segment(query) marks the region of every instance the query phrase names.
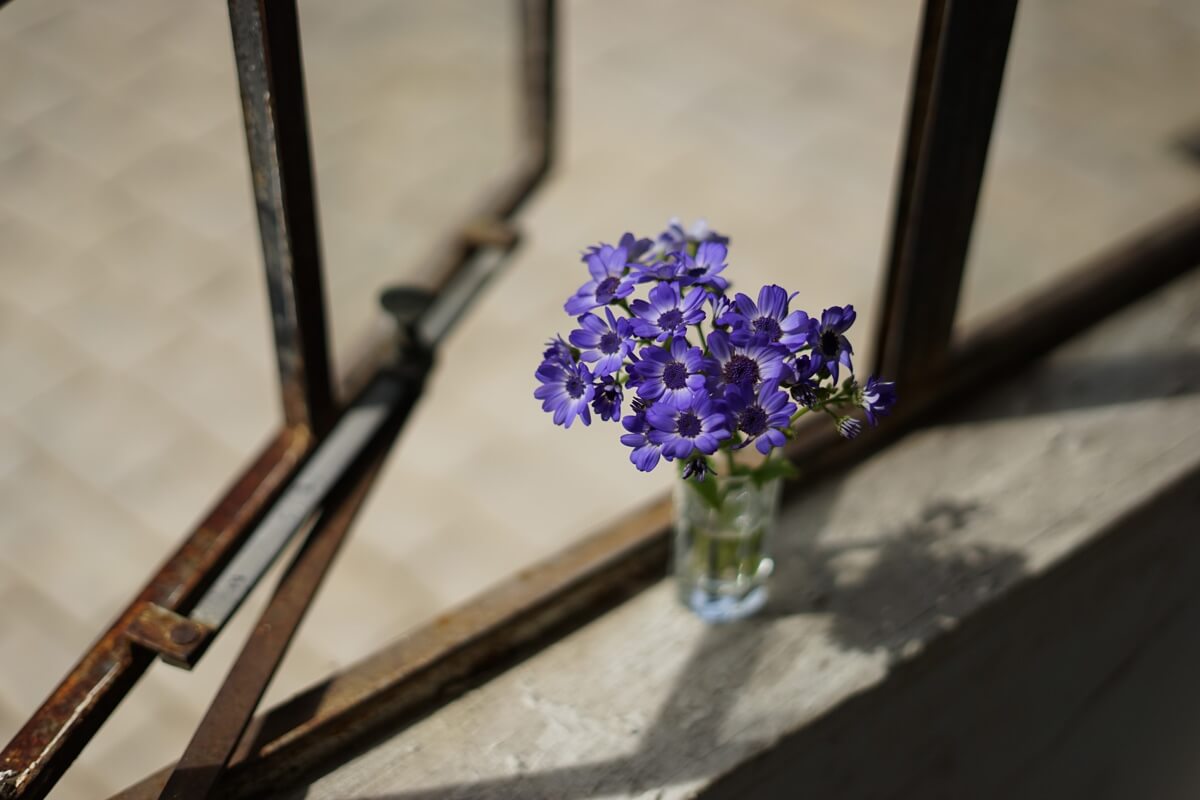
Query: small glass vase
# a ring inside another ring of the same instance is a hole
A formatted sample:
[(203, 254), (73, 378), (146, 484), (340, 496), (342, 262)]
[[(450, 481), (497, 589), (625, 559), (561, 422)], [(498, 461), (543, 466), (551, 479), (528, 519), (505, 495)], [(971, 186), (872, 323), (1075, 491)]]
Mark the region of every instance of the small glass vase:
[(774, 568), (769, 549), (777, 523), (782, 480), (775, 478), (758, 484), (749, 476), (734, 475), (711, 478), (701, 488), (692, 480), (677, 480), (674, 491), (675, 533), (673, 559), (679, 597), (685, 605), (706, 621), (723, 622), (745, 618), (760, 610), (768, 598), (768, 582)]

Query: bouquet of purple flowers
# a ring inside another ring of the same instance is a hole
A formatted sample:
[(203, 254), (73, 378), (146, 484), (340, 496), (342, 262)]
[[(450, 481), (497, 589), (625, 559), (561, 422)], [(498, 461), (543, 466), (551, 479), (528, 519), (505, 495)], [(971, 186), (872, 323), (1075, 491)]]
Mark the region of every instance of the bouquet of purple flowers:
[[(787, 461), (769, 458), (753, 468), (736, 463), (732, 453), (751, 444), (766, 457), (786, 443), (798, 418), (814, 410), (828, 414), (843, 437), (855, 438), (864, 426), (852, 413), (859, 409), (872, 426), (889, 413), (896, 400), (895, 384), (872, 377), (860, 384), (853, 375), (852, 348), (846, 333), (857, 317), (852, 306), (826, 308), (818, 318), (790, 306), (796, 295), (774, 284), (761, 287), (756, 300), (740, 292), (729, 298), (730, 284), (724, 276), (730, 241), (700, 222), (687, 231), (674, 219), (656, 241), (624, 234), (617, 245), (598, 244), (582, 253), (590, 278), (564, 304), (578, 326), (564, 341), (560, 335), (550, 341), (535, 375), (540, 385), (533, 394), (557, 424), (569, 427), (577, 417), (588, 426), (593, 411), (602, 421), (620, 421), (632, 463), (641, 471), (652, 471), (662, 460), (679, 462), (683, 477), (702, 482), (718, 468), (712, 457), (723, 450), (729, 471), (763, 480), (783, 474)], [(627, 394), (629, 413), (622, 416)]]

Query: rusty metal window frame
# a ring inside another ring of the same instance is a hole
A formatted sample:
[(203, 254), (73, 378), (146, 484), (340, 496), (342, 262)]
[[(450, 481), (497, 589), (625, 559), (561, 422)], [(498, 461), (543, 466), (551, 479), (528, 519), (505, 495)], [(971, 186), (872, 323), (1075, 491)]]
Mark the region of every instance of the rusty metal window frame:
[[(1186, 209), (1066, 275), (1013, 312), (954, 337), (958, 295), (1017, 5), (1016, 1), (927, 0), (912, 74), (906, 138), (898, 171), (893, 226), (876, 338), (877, 370), (902, 382), (905, 402), (876, 436), (845, 443), (825, 425), (804, 425), (788, 451), (803, 473), (791, 490), (886, 446), (926, 420), (931, 413), (989, 385), (993, 375), (1034, 359), (1050, 347), (1200, 263), (1200, 207)], [(237, 40), (239, 13), (260, 21), (270, 33), (249, 37), (238, 56), (239, 72), (261, 58), (268, 69), (257, 78), (288, 84), (299, 92), (274, 96), (277, 108), (243, 85), (252, 167), (276, 170), (277, 181), (256, 190), (269, 278), (279, 283), (271, 294), (288, 424), (0, 756), (0, 787), (17, 797), (41, 797), (153, 658), (154, 648), (203, 586), (270, 506), (325, 431), (337, 405), (329, 374), (322, 309), (307, 307), (320, 280), (307, 143), (292, 128), (305, 125), (299, 51), (278, 50), (272, 37), (294, 24), (294, 0), (229, 0)], [(249, 722), (220, 776), (213, 776), (222, 797), (247, 797), (313, 771), (388, 728), (394, 728), (559, 637), (659, 578), (666, 564), (670, 503), (663, 497), (548, 560), (501, 583), (470, 602)], [(445, 250), (440, 289), (444, 290), (483, 247), (510, 247), (516, 238), (505, 222), (546, 171), (553, 148), (554, 0), (524, 0), (526, 133), (531, 146), (514, 180), (500, 189)], [(328, 509), (329, 521), (306, 549), (335, 551), (386, 447), (386, 440), (360, 467)], [(376, 375), (386, 343), (377, 343), (345, 382), (350, 395)], [(156, 797), (169, 778), (169, 767), (117, 795), (127, 799)], [(286, 581), (263, 616), (288, 604)], [(311, 242), (294, 232), (309, 218), (313, 221)], [(255, 135), (269, 142), (256, 163)], [(273, 124), (291, 129), (289, 136), (270, 133)], [(395, 434), (402, 414), (382, 438)]]

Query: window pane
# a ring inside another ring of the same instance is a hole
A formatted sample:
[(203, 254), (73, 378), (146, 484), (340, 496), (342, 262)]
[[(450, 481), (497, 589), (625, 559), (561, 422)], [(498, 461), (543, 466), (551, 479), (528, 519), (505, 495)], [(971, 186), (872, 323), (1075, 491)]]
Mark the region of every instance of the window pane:
[(379, 314), (377, 298), (382, 287), (392, 284), (428, 285), (435, 250), (481, 201), (486, 191), (515, 170), (519, 145), (519, 29), (516, 3), (511, 0), (455, 0), (432, 3), (421, 0), (367, 0), (346, 4), (302, 0), (300, 11), (335, 365), (343, 373), (353, 362), (353, 354)]
[(1053, 279), (1200, 196), (1200, 163), (1197, 159), (1200, 113), (1196, 104), (1200, 57), (1200, 7), (1191, 2), (1132, 4), (1109, 0), (1081, 4), (1028, 0), (1020, 4), (965, 277), (960, 319), (967, 320), (997, 312), (1026, 294), (1039, 291)]

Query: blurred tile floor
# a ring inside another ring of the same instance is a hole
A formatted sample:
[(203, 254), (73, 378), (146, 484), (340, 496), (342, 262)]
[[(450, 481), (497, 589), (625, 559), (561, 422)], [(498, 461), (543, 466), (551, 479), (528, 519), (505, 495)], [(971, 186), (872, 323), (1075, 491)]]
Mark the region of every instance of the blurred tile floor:
[[(650, 233), (671, 215), (704, 216), (734, 236), (733, 274), (742, 288), (776, 280), (799, 290), (805, 308), (852, 301), (862, 312), (861, 352), (872, 315), (919, 4), (914, 1), (636, 3), (575, 0), (564, 5), (562, 52), (562, 148), (555, 172), (522, 215), (524, 246), (447, 344), (437, 372), (267, 699), (278, 700), (660, 492), (670, 477), (637, 475), (610, 429), (555, 430), (531, 400), (532, 371), (544, 337), (563, 326), (561, 299), (581, 282), (580, 247), (632, 228)], [(0, 15), (0, 737), (7, 739), (278, 423), (279, 415), (256, 228), (224, 4), (173, 0), (14, 0)], [(304, 2), (301, 10), (336, 362), (343, 363), (376, 318), (373, 298), (382, 284), (423, 281), (423, 258), (515, 151), (515, 13), (506, 2)], [(1200, 195), (1199, 174), (1177, 145), (1200, 126), (1193, 77), (1200, 72), (1200, 11), (1184, 0), (1129, 10), (1115, 0), (1079, 7), (1032, 0), (1021, 7), (965, 291), (966, 318), (986, 314), (1121, 235)], [(179, 754), (251, 622), (243, 613), (192, 675), (157, 664), (63, 780), (56, 798), (103, 797)]]

